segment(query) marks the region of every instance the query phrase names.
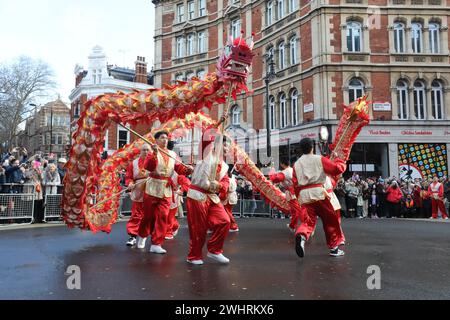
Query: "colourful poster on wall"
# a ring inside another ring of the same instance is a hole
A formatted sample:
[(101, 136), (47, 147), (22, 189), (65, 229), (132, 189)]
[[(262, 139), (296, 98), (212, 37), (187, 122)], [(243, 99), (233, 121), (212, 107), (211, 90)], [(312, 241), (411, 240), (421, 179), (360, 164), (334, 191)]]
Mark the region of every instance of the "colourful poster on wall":
[(447, 164), (447, 150), (445, 144), (399, 144), (398, 147), (399, 174), (401, 179), (410, 178), (423, 178), (431, 176), (435, 176), (442, 177), (447, 176), (448, 171)]

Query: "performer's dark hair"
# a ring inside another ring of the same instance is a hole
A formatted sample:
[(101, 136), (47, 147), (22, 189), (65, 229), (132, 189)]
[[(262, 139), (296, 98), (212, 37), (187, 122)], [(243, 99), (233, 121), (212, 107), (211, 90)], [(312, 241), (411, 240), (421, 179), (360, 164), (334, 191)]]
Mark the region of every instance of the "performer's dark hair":
[(175, 142), (173, 140), (169, 140), (167, 145), (167, 149), (169, 150), (173, 150), (175, 146)]
[(303, 138), (300, 142), (300, 148), (303, 154), (309, 154), (313, 148), (313, 146), (314, 144), (312, 139), (308, 138)]
[(168, 136), (169, 135), (168, 132), (163, 130), (164, 131), (158, 131), (154, 136), (155, 139), (157, 139), (162, 135), (164, 134)]
[(291, 163), (290, 162), (288, 158), (282, 158), (280, 161), (281, 164), (288, 166), (290, 166)]

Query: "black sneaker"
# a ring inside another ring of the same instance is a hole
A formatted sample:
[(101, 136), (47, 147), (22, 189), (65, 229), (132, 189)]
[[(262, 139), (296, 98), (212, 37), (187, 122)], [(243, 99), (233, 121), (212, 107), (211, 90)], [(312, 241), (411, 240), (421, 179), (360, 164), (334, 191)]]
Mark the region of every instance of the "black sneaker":
[(132, 246), (136, 245), (136, 237), (130, 237), (126, 243), (127, 246)]
[(306, 240), (304, 236), (300, 234), (297, 234), (295, 238), (295, 247), (296, 253), (300, 258), (304, 257), (305, 251), (304, 247), (305, 245)]

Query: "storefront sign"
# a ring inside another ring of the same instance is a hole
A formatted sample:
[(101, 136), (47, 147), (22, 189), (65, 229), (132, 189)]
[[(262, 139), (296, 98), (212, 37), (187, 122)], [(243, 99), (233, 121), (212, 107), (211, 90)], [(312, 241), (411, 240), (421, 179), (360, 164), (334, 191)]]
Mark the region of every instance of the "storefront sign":
[(306, 104), (303, 106), (304, 112), (305, 113), (314, 111), (314, 107), (313, 103), (310, 103)]
[(373, 102), (372, 107), (373, 107), (373, 111), (391, 111), (391, 104), (388, 102)]

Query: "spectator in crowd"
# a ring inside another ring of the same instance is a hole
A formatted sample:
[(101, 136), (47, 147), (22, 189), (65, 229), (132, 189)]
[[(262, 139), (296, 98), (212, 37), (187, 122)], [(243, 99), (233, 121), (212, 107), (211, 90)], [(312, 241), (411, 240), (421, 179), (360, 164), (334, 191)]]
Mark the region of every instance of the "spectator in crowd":
[(387, 214), (387, 218), (394, 217), (396, 218), (400, 216), (400, 207), (401, 203), (400, 203), (403, 196), (403, 195), (398, 185), (397, 181), (394, 180), (388, 188), (386, 192), (387, 194), (387, 199), (386, 197), (388, 207)]
[(347, 203), (348, 215), (350, 218), (354, 218), (356, 216), (357, 204), (358, 197), (359, 191), (355, 184), (355, 182), (351, 180), (347, 183), (346, 187), (347, 197)]
[(3, 166), (0, 166), (0, 193), (6, 193), (6, 188), (5, 183), (6, 185), (6, 179), (5, 170)]
[(422, 208), (422, 212), (421, 217), (423, 218), (427, 218), (431, 217), (431, 200), (430, 195), (428, 191), (429, 184), (428, 180), (424, 180), (421, 186), (421, 190)]
[(356, 213), (358, 218), (363, 218), (364, 216), (363, 208), (364, 204), (363, 195), (363, 185), (361, 180), (358, 180), (356, 184), (357, 189), (358, 187), (357, 204), (357, 208)]
[(403, 200), (402, 207), (402, 217), (409, 218), (415, 218), (416, 216), (416, 207), (413, 198), (411, 194), (407, 194), (406, 198)]
[(61, 194), (62, 192), (63, 187), (62, 184), (64, 177), (66, 173), (66, 169), (64, 167), (67, 162), (65, 158), (59, 158), (58, 161), (57, 168), (60, 178), (61, 184), (57, 189), (58, 194)]
[(5, 169), (6, 181), (7, 183), (12, 184), (10, 189), (10, 193), (21, 193), (22, 191), (22, 184), (24, 183), (24, 179), (23, 172), (25, 171), (24, 166), (23, 164), (20, 164), (19, 160), (15, 159), (12, 159), (12, 161), (10, 165)]
[(378, 210), (377, 212), (379, 217), (381, 218), (386, 216), (386, 209), (387, 211), (386, 204), (386, 185), (384, 180), (380, 177), (376, 185), (377, 194), (378, 206)]
[(27, 169), (24, 173), (25, 181), (26, 185), (24, 187), (24, 193), (34, 193), (34, 208), (33, 213), (34, 223), (40, 223), (44, 222), (44, 202), (43, 198), (42, 177), (42, 172), (41, 167), (34, 163), (33, 163), (32, 167)]
[(54, 163), (50, 163), (45, 171), (44, 170), (43, 177), (43, 184), (45, 187), (45, 193), (46, 195), (51, 194), (57, 194), (57, 186), (61, 184), (61, 182), (60, 177), (55, 164)]
[(348, 218), (348, 213), (346, 203), (346, 195), (345, 182), (344, 178), (340, 178), (334, 191), (337, 197), (341, 207), (341, 214), (346, 218)]
[(374, 183), (368, 188), (372, 190), (370, 191), (369, 208), (369, 212), (370, 218), (378, 218), (377, 212), (379, 203), (378, 202), (377, 191), (377, 187), (375, 183)]
[(419, 182), (417, 182), (414, 186), (414, 188), (412, 194), (412, 200), (414, 201), (415, 211), (415, 217), (421, 217), (423, 209), (423, 204), (421, 196), (421, 186)]

